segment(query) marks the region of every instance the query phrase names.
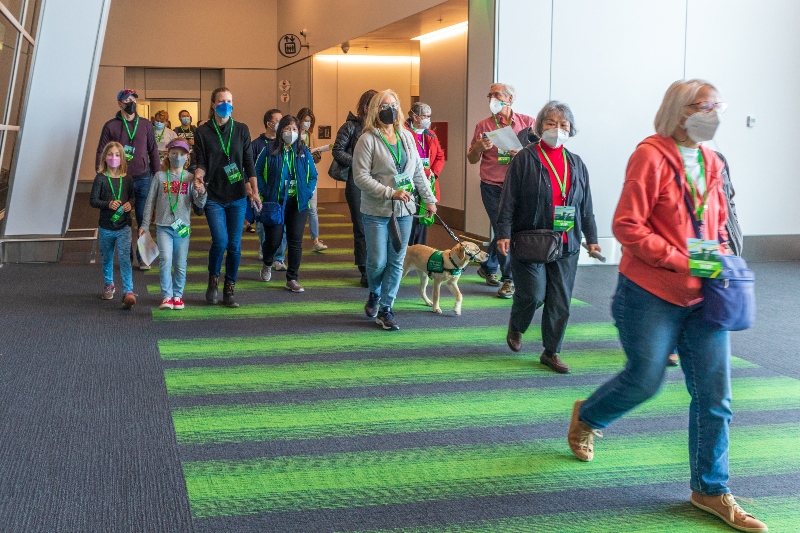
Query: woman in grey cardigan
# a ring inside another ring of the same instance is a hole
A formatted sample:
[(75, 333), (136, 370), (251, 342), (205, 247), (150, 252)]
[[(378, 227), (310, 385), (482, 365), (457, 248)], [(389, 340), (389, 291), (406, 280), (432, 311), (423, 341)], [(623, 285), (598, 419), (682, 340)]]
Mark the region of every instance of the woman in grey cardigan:
[[(428, 208), (428, 217), (436, 212), (436, 200), (429, 187), (412, 135), (402, 126), (404, 119), (397, 94), (390, 88), (375, 95), (370, 102), (362, 134), (353, 152), (353, 181), (362, 192), (361, 207), (367, 250), (366, 269), (370, 292), (365, 307), (365, 314), (369, 317), (376, 317), (376, 323), (386, 330), (398, 330), (399, 326), (394, 318), (392, 307), (402, 276), (403, 263), (410, 234), (412, 220), (417, 208), (412, 200), (414, 190), (418, 190)], [(400, 232), (400, 250), (396, 251), (391, 242), (389, 224), (394, 213)]]

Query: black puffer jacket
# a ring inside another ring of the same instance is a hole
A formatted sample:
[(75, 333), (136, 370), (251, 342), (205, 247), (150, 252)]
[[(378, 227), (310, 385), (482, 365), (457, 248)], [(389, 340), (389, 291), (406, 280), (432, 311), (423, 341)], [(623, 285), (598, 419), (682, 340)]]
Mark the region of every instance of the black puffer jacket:
[[(508, 169), (501, 194), (498, 219), (498, 239), (510, 239), (516, 232), (535, 229), (552, 229), (554, 209), (552, 199), (553, 195), (549, 172), (541, 161), (535, 144), (530, 144), (514, 157)], [(568, 233), (566, 254), (576, 253), (580, 250), (581, 232), (585, 236), (587, 244), (597, 244), (597, 230), (593, 210), (588, 172), (580, 157), (565, 149), (569, 166), (570, 187), (567, 198), (567, 205), (576, 207), (576, 218), (574, 227)]]
[(726, 228), (728, 235), (728, 245), (733, 254), (741, 256), (743, 248), (743, 237), (741, 228), (738, 221), (738, 216), (736, 212), (735, 202), (733, 200), (735, 193), (729, 174), (729, 168), (727, 160), (720, 152), (716, 152), (724, 164), (724, 168), (721, 173), (723, 184), (723, 190), (725, 194), (727, 202), (728, 216), (726, 224)]
[(357, 142), (362, 133), (362, 126), (357, 116), (349, 112), (346, 122), (338, 130), (337, 135), (332, 148), (332, 155), (337, 162), (342, 166), (347, 167), (352, 167), (352, 153)]

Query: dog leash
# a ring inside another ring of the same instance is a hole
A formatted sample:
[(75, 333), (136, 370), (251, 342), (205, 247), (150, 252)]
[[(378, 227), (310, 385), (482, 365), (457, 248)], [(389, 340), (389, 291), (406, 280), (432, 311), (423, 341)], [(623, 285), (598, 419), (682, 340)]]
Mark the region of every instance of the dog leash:
[[(470, 257), (472, 261), (476, 261), (477, 254), (471, 253), (462, 242), (454, 233), (444, 221), (438, 214), (439, 213), (434, 213), (435, 218), (437, 219), (455, 242), (462, 245), (466, 254)], [(405, 203), (403, 203), (406, 209), (412, 217), (419, 218), (425, 218), (421, 215), (416, 215), (412, 214)], [(411, 201), (419, 210), (419, 205), (412, 199)]]

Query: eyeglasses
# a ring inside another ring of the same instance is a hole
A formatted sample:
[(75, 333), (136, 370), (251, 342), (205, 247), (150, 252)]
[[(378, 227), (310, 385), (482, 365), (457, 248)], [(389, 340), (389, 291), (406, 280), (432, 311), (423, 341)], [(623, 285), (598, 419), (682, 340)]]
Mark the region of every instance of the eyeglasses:
[(389, 103), (383, 103), (379, 105), (379, 109), (381, 110), (392, 109), (399, 109), (399, 104), (395, 102), (396, 103), (387, 104)]
[(703, 103), (697, 103), (689, 104), (685, 107), (695, 107), (699, 112), (706, 113), (710, 113), (711, 111), (716, 109), (717, 113), (721, 114), (725, 112), (727, 108), (727, 103), (721, 102), (707, 102)]
[(509, 94), (505, 92), (490, 92), (487, 96), (487, 98), (498, 98), (498, 99), (502, 96), (506, 96)]

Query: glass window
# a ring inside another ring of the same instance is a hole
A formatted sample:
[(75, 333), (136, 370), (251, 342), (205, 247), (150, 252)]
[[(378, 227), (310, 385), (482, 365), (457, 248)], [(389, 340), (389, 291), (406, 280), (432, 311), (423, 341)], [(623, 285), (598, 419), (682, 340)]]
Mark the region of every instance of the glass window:
[(17, 38), (19, 33), (13, 25), (11, 25), (5, 17), (0, 16), (0, 124), (5, 115), (7, 100), (13, 74), (13, 68), (17, 44)]
[(24, 0), (0, 0), (1, 2), (8, 10), (18, 21), (21, 20)]
[(3, 139), (5, 143), (5, 150), (2, 163), (0, 167), (0, 210), (5, 210), (9, 184), (9, 176), (18, 134), (18, 131), (2, 131)]
[(24, 24), (24, 28), (33, 39), (35, 40), (41, 9), (42, 0), (28, 0)]
[(22, 39), (21, 43), (13, 96), (9, 116), (8, 114), (7, 124), (12, 125), (21, 125), (22, 109), (26, 92), (30, 70), (32, 62), (33, 46), (26, 39)]

